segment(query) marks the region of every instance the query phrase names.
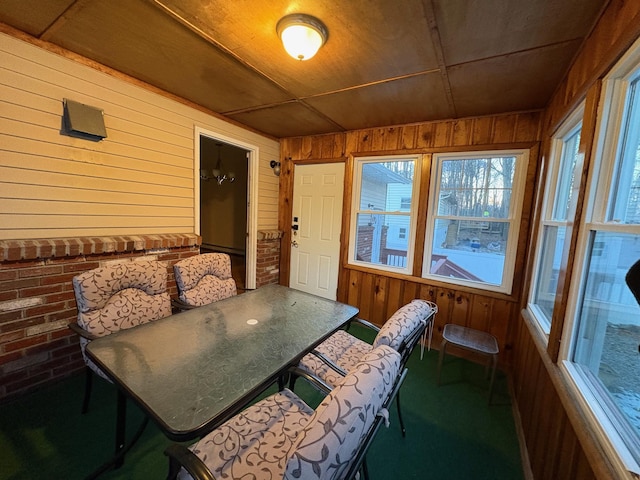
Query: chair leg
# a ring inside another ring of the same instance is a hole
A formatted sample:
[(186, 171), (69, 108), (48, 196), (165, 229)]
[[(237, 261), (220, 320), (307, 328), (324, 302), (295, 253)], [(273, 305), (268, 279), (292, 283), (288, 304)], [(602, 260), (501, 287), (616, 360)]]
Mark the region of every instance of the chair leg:
[(367, 464), (366, 460), (366, 456), (363, 460), (362, 465), (363, 476), (364, 480), (369, 480), (369, 476)]
[(115, 452), (116, 458), (115, 469), (120, 468), (124, 462), (124, 455), (123, 451), (125, 447), (126, 427), (126, 398), (120, 389), (118, 389), (117, 396), (117, 408)]
[(291, 373), (289, 377), (289, 390), (294, 391), (296, 381), (298, 377), (298, 376), (292, 373)]
[(89, 367), (86, 367), (85, 376), (86, 377), (85, 382), (85, 392), (82, 407), (81, 413), (83, 414), (87, 413), (90, 399), (92, 390), (93, 378), (93, 373)]
[(401, 429), (402, 435), (404, 438), (406, 435), (406, 430), (403, 419), (401, 410), (400, 399), (400, 390), (398, 390), (398, 392), (396, 396), (396, 402), (399, 421)]
[(488, 404), (491, 405), (495, 376), (497, 364), (497, 355), (492, 355), (491, 358), (491, 375), (489, 389), (489, 395)]
[(445, 353), (446, 347), (448, 342), (447, 341), (443, 339), (440, 349), (438, 362), (437, 369), (437, 384), (439, 387), (440, 383), (440, 380), (441, 370)]

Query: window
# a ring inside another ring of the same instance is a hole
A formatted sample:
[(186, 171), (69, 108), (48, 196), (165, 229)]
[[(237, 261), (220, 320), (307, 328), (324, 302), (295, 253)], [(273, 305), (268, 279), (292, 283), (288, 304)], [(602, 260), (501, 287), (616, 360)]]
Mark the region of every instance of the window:
[(529, 303), (529, 308), (544, 332), (549, 335), (556, 293), (567, 224), (573, 217), (569, 218), (572, 202), (572, 192), (576, 171), (582, 170), (582, 161), (578, 161), (578, 149), (580, 141), (581, 121), (584, 111), (582, 106), (576, 110), (559, 130), (558, 135), (553, 141), (552, 150), (543, 203), (535, 262), (535, 271)]
[(384, 270), (410, 274), (413, 256), (416, 219), (415, 215), (418, 203), (417, 187), (419, 179), (419, 155), (398, 157), (355, 158), (355, 164), (349, 256), (349, 263), (363, 265)]
[(638, 473), (640, 460), (640, 356), (637, 351), (640, 340), (640, 308), (625, 282), (626, 271), (640, 258), (640, 124), (640, 41), (606, 79), (602, 96), (598, 142), (590, 176), (585, 222), (581, 229), (573, 278), (579, 279), (571, 289), (567, 331), (571, 334), (571, 340), (562, 353), (567, 371), (588, 403), (591, 412), (613, 449), (619, 453), (624, 467)]
[(502, 292), (510, 293), (514, 266), (525, 178), (528, 160), (528, 150), (441, 154), (433, 156), (432, 175), (423, 267), (423, 277)]

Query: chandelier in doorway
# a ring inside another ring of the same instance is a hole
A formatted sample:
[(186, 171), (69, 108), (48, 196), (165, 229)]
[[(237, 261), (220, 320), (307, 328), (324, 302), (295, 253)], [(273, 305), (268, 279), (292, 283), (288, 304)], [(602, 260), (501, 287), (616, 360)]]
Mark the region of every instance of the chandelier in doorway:
[(225, 180), (232, 184), (235, 180), (235, 173), (231, 171), (224, 173), (222, 163), (221, 155), (221, 151), (222, 143), (215, 143), (218, 148), (218, 156), (217, 161), (215, 167), (211, 171), (211, 177), (206, 169), (201, 169), (200, 174), (201, 180), (208, 181), (212, 179), (216, 180), (218, 185), (222, 185)]

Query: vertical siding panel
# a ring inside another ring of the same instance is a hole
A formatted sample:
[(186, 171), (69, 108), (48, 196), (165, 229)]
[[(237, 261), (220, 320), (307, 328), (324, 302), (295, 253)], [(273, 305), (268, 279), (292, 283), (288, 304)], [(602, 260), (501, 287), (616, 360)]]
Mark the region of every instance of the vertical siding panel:
[(416, 148), (433, 148), (435, 144), (436, 130), (436, 123), (427, 123), (423, 124), (419, 124), (416, 135)]
[(495, 117), (493, 135), (492, 143), (510, 143), (514, 141), (515, 120), (515, 116), (511, 115), (507, 115), (503, 116), (499, 116)]
[(458, 291), (455, 294), (454, 302), (453, 300), (452, 305), (453, 307), (451, 315), (451, 323), (455, 323), (461, 325), (467, 326), (469, 323), (469, 312), (471, 300), (471, 295), (465, 292)]
[(359, 297), (357, 305), (360, 309), (360, 317), (372, 322), (372, 316), (374, 285), (375, 276), (371, 274), (363, 274), (361, 280), (361, 287), (359, 291)]
[(473, 120), (469, 119), (470, 120), (460, 120), (453, 122), (452, 133), (452, 139), (451, 143), (455, 146), (467, 146), (471, 144), (471, 139), (473, 131)]
[(486, 330), (497, 338), (501, 353), (500, 354), (503, 359), (506, 354), (505, 349), (506, 342), (509, 338), (508, 333), (509, 326), (512, 322), (511, 319), (516, 318), (514, 314), (514, 306), (513, 302), (509, 302), (501, 299), (492, 299), (491, 306), (490, 316), (488, 319), (488, 324)]
[(490, 317), (491, 313), (492, 299), (478, 295), (473, 295), (471, 298), (470, 312), (468, 326), (471, 328), (482, 331), (487, 331), (490, 324)]
[(383, 276), (376, 276), (374, 280), (373, 297), (372, 310), (370, 314), (372, 322), (378, 325), (383, 325), (388, 318), (385, 314), (386, 310), (388, 278)]
[(389, 319), (392, 314), (405, 303), (402, 302), (404, 294), (403, 290), (405, 281), (399, 279), (391, 278), (388, 283), (388, 288), (387, 303), (385, 313), (385, 318)]
[[(348, 294), (346, 303), (350, 305), (355, 306), (359, 308), (360, 290), (362, 273), (355, 270), (350, 270), (349, 275)], [(361, 316), (363, 312), (359, 312), (359, 316)]]
[(449, 146), (453, 143), (451, 141), (453, 122), (439, 122), (435, 124), (434, 147), (442, 147)]
[(402, 127), (399, 149), (412, 149), (416, 148), (416, 136), (418, 131), (418, 127), (414, 125), (409, 125), (411, 126), (406, 126)]
[(382, 130), (383, 134), (382, 150), (390, 150), (392, 151), (400, 149), (402, 129), (401, 127), (391, 127), (386, 129)]
[(471, 139), (471, 145), (486, 145), (491, 143), (491, 137), (493, 125), (493, 117), (483, 117), (481, 118), (476, 118), (473, 122), (472, 134)]

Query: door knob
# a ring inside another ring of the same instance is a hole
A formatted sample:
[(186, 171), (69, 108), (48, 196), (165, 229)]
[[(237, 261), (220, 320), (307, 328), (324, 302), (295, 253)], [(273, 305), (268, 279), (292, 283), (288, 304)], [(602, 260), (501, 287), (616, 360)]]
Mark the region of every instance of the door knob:
[(291, 245), (296, 248), (298, 248), (298, 242), (294, 240), (294, 241), (291, 242)]

